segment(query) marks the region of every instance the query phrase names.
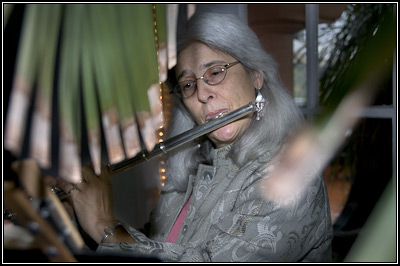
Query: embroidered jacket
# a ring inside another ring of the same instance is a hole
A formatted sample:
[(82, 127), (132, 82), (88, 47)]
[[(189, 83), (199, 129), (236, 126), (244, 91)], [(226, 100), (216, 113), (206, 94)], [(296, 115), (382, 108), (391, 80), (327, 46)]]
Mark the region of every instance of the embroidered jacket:
[[(99, 245), (97, 252), (118, 251), (157, 257), (166, 261), (190, 261), (195, 262), (208, 261), (231, 262), (266, 262), (299, 261), (306, 262), (313, 261), (322, 262), (331, 260), (331, 242), (333, 236), (328, 197), (325, 183), (322, 177), (314, 176), (303, 193), (294, 193), (291, 204), (283, 207), (279, 203), (267, 200), (260, 194), (260, 183), (263, 178), (268, 178), (268, 174), (273, 167), (272, 164), (266, 167), (262, 157), (257, 161), (251, 162), (241, 168), (236, 167), (226, 155), (229, 149), (229, 147), (213, 151), (213, 166), (200, 164), (196, 176), (190, 176), (186, 193), (172, 192), (165, 192), (161, 193), (158, 203), (152, 214), (150, 221), (151, 226), (149, 236), (127, 225), (123, 226), (138, 243), (133, 244), (121, 243), (106, 243)], [(192, 195), (190, 205), (176, 243), (169, 243), (165, 241), (177, 217), (190, 196)]]

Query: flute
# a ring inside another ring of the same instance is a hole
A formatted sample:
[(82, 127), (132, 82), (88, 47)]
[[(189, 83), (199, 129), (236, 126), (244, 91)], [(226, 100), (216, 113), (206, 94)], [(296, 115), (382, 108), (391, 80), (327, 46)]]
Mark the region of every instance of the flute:
[[(211, 120), (204, 124), (193, 128), (156, 145), (154, 149), (150, 152), (143, 150), (134, 157), (115, 164), (111, 164), (107, 165), (110, 174), (112, 175), (122, 171), (127, 170), (141, 163), (149, 160), (161, 154), (165, 154), (172, 150), (173, 150), (186, 143), (213, 131), (223, 126), (239, 119), (257, 110), (255, 103), (250, 102), (250, 103), (229, 113), (224, 116)], [(57, 187), (52, 188), (52, 190), (61, 200), (69, 196), (70, 195)]]
[(134, 157), (115, 164), (109, 164), (108, 166), (110, 174), (114, 174), (124, 170), (127, 170), (131, 168), (136, 165), (153, 158), (161, 154), (165, 154), (172, 150), (173, 150), (184, 144), (219, 128), (225, 125), (241, 118), (251, 113), (256, 111), (255, 104), (250, 102), (249, 104), (233, 111), (222, 117), (214, 119), (202, 125), (193, 128), (156, 145), (154, 149), (150, 152), (143, 150)]

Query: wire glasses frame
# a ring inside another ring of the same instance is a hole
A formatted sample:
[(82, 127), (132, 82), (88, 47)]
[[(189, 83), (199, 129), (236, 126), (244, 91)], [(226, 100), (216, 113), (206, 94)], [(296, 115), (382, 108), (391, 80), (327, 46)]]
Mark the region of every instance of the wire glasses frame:
[(197, 88), (197, 82), (199, 79), (203, 80), (206, 84), (211, 85), (216, 85), (222, 82), (225, 78), (227, 73), (227, 69), (239, 63), (239, 60), (234, 62), (228, 63), (224, 65), (219, 65), (213, 66), (206, 70), (202, 76), (193, 80), (186, 80), (179, 82), (171, 93), (175, 93), (179, 98), (185, 99), (191, 97), (195, 92)]

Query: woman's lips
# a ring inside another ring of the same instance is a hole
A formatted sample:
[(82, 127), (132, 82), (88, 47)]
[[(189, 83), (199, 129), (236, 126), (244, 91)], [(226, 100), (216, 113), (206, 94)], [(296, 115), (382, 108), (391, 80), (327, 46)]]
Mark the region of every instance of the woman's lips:
[(205, 122), (209, 122), (211, 120), (216, 119), (222, 117), (227, 114), (229, 110), (225, 108), (226, 109), (222, 109), (215, 111), (211, 112), (206, 115)]

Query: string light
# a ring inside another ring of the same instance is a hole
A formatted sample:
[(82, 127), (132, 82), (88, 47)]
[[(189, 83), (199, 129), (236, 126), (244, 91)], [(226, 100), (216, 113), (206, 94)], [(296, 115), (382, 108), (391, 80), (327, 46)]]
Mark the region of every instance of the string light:
[[(158, 134), (159, 138), (158, 142), (160, 143), (164, 141), (163, 139), (164, 133), (164, 123), (163, 102), (162, 104), (163, 96), (163, 83), (160, 81), (159, 83), (160, 93), (160, 98), (161, 122), (161, 126), (159, 127)], [(158, 35), (156, 9), (156, 4), (152, 4), (153, 18), (153, 23), (154, 27), (155, 41), (157, 57), (160, 61), (159, 57), (159, 48)], [(160, 164), (159, 170), (160, 178), (160, 184), (163, 188), (165, 185), (166, 175), (165, 162), (162, 158)], [(161, 72), (160, 67), (160, 62), (158, 64), (159, 81), (160, 79), (161, 81), (160, 73)]]

